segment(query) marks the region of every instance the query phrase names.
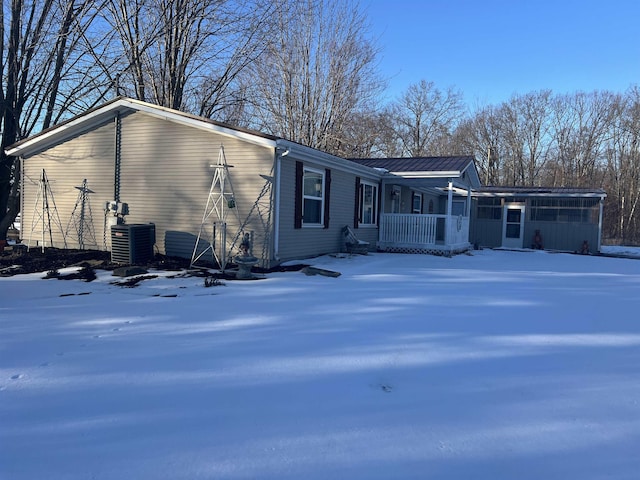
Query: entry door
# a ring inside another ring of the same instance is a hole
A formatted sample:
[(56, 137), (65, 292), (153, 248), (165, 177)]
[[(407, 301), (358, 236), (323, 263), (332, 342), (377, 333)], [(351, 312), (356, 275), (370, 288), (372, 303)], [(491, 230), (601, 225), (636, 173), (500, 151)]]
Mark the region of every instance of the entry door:
[(503, 225), (502, 246), (506, 248), (523, 248), (523, 239), (525, 212), (525, 204), (507, 204), (504, 206), (503, 217)]

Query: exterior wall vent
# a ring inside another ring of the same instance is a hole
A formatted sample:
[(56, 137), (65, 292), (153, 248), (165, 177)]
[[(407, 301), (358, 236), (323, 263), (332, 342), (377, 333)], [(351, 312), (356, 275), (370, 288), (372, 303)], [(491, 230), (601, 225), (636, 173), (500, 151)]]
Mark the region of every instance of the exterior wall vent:
[(111, 259), (113, 263), (132, 265), (145, 263), (153, 258), (153, 249), (155, 242), (155, 224), (124, 224), (111, 226)]

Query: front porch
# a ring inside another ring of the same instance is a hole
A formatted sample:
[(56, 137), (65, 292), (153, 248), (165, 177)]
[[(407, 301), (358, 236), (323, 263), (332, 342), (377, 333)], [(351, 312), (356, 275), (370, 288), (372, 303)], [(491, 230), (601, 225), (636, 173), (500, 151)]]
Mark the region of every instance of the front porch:
[(378, 249), (382, 251), (404, 253), (423, 253), (441, 255), (450, 255), (469, 250), (471, 246), (468, 240), (469, 236), (469, 216), (459, 216), (436, 214), (409, 214), (387, 213), (380, 216)]

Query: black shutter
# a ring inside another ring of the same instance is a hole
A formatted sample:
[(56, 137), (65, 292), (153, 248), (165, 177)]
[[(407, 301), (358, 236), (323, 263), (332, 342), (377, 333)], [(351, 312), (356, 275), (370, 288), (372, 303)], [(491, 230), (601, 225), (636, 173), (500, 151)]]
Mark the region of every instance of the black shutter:
[(329, 228), (330, 216), (330, 199), (331, 177), (331, 169), (325, 169), (325, 180), (324, 203), (324, 229)]
[(303, 214), (302, 208), (303, 204), (303, 183), (304, 171), (302, 162), (296, 161), (295, 180), (295, 195), (294, 218), (294, 228), (298, 229), (302, 228)]
[(355, 177), (355, 191), (354, 208), (353, 227), (357, 229), (359, 225), (360, 207), (360, 203), (361, 191), (360, 193), (361, 185), (361, 181), (360, 177)]

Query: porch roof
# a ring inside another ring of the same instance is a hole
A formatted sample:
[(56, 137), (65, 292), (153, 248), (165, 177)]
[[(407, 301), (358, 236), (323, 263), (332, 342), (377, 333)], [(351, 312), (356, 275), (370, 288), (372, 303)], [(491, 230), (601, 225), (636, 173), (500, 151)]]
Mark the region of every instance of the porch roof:
[(394, 158), (352, 158), (348, 160), (373, 168), (386, 170), (391, 174), (407, 179), (418, 179), (422, 180), (435, 179), (459, 179), (466, 178), (472, 188), (480, 187), (480, 182), (473, 156), (430, 156), (426, 157)]
[(400, 174), (405, 173), (429, 172), (430, 173), (436, 172), (459, 173), (465, 170), (475, 159), (471, 156), (440, 156), (438, 157), (422, 157), (400, 158), (351, 158), (352, 161), (374, 168), (385, 168), (391, 172)]

